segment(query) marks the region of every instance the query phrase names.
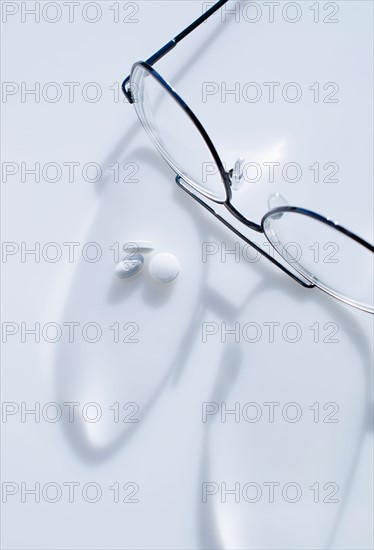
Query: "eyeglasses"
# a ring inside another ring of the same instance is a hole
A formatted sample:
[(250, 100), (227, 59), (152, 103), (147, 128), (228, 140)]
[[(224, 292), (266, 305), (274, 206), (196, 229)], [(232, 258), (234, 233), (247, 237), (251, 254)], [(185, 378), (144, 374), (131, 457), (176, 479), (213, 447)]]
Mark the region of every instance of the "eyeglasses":
[[(139, 61), (134, 64), (128, 77), (123, 81), (122, 89), (129, 102), (133, 104), (140, 121), (158, 151), (176, 173), (176, 183), (200, 204), (237, 235), (303, 287), (308, 288), (317, 287), (340, 301), (367, 312), (374, 313), (373, 263), (374, 246), (331, 219), (306, 209), (287, 205), (279, 196), (259, 223), (250, 220), (232, 205), (232, 194), (241, 178), (241, 161), (237, 161), (234, 169), (227, 171), (213, 143), (198, 118), (167, 81), (152, 66), (229, 0), (220, 0), (146, 61)], [(223, 205), (234, 218), (253, 231), (263, 234), (275, 250), (285, 261), (286, 266), (260, 247), (214, 210), (214, 203)], [(292, 267), (295, 273), (288, 268), (287, 264)]]

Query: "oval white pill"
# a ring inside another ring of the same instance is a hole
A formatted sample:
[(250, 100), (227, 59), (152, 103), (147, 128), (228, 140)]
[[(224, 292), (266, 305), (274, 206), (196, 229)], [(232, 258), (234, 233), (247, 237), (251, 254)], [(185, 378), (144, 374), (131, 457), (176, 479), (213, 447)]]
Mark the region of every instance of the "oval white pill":
[(124, 244), (123, 247), (123, 251), (129, 254), (135, 254), (140, 253), (145, 254), (150, 252), (154, 250), (154, 244), (152, 241), (140, 240), (132, 240), (134, 241), (129, 241)]
[(159, 253), (152, 258), (149, 265), (149, 271), (154, 280), (161, 283), (168, 283), (174, 280), (178, 276), (180, 269), (179, 263), (177, 259), (173, 254), (167, 253)]
[(115, 272), (118, 277), (122, 279), (129, 278), (133, 276), (141, 270), (144, 264), (144, 257), (139, 254), (134, 254), (129, 256), (123, 260), (118, 263), (115, 269)]

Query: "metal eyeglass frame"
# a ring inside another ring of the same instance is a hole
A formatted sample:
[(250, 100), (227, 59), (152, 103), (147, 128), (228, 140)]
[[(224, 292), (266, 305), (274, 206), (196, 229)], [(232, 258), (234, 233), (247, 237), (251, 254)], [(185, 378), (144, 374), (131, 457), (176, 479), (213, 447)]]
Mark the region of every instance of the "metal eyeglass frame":
[[(239, 212), (231, 203), (232, 195), (232, 176), (233, 170), (226, 171), (215, 147), (200, 121), (189, 107), (166, 80), (154, 69), (153, 65), (170, 51), (184, 38), (224, 5), (229, 0), (219, 0), (209, 9), (181, 32), (145, 61), (139, 61), (133, 64), (130, 75), (126, 77), (122, 84), (123, 93), (131, 104), (136, 102), (131, 86), (131, 76), (136, 67), (141, 66), (153, 76), (158, 82), (174, 99), (189, 117), (205, 142), (219, 170), (226, 193), (225, 201), (218, 200), (208, 196), (209, 200), (221, 204), (238, 220), (250, 229), (263, 234), (275, 250), (279, 253), (268, 237), (264, 229), (264, 224), (268, 217), (289, 212), (299, 213), (323, 223), (351, 238), (370, 251), (374, 253), (374, 246), (331, 219), (309, 210), (292, 206), (282, 206), (272, 209), (263, 216), (260, 224), (248, 219)], [(239, 237), (298, 283), (305, 288), (313, 288), (317, 285), (308, 280), (308, 276), (294, 266), (292, 267), (306, 279), (303, 280), (248, 238), (218, 213), (195, 193), (200, 193), (183, 180), (182, 174), (177, 174), (176, 183), (193, 198)], [(318, 288), (337, 299), (356, 308), (373, 314), (373, 311), (323, 287)], [(170, 164), (163, 154), (162, 157)], [(177, 172), (176, 167), (170, 166)], [(283, 259), (288, 260), (280, 254)]]

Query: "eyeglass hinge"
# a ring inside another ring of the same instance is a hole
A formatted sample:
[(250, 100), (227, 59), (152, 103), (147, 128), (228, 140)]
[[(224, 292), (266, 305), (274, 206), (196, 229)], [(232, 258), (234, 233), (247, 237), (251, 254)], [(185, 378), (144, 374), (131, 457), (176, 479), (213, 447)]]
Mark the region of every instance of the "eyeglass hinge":
[(129, 76), (123, 81), (122, 86), (122, 90), (124, 94), (128, 100), (130, 104), (133, 104), (134, 102), (133, 96), (132, 95), (130, 86), (128, 86), (130, 80), (130, 76)]

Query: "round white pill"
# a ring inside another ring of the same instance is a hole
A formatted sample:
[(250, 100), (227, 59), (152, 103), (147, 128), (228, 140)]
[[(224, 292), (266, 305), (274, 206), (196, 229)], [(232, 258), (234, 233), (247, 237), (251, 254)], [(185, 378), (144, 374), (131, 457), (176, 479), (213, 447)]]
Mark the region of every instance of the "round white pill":
[(174, 280), (179, 274), (180, 268), (177, 258), (173, 254), (167, 253), (159, 253), (152, 258), (149, 265), (149, 271), (154, 280), (160, 283), (168, 283)]

